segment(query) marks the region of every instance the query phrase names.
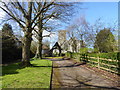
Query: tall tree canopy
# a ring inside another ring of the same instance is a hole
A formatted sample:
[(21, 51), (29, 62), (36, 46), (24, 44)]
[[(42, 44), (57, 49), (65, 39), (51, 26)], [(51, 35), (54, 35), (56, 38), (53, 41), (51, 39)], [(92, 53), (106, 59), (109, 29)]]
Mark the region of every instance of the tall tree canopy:
[(17, 43), (20, 43), (16, 41), (16, 37), (14, 35), (12, 30), (12, 26), (9, 24), (5, 23), (3, 26), (2, 31), (2, 63), (8, 63), (18, 60), (16, 59), (21, 59), (22, 55), (21, 51), (21, 47), (17, 47)]
[(96, 37), (96, 42), (95, 40), (94, 47), (96, 48), (101, 52), (112, 52), (116, 50), (116, 41), (114, 36), (110, 30), (111, 29), (107, 29), (105, 28), (99, 32)]
[(5, 23), (3, 26), (2, 30), (3, 34), (10, 35), (10, 36), (13, 35), (12, 26), (9, 24)]
[(37, 33), (37, 37), (36, 37), (38, 41), (38, 43), (35, 57), (38, 58), (42, 58), (42, 43), (43, 37), (48, 37), (52, 34), (51, 33), (48, 35), (43, 36), (43, 30), (45, 30), (49, 32), (51, 32), (55, 26), (54, 24), (50, 24), (54, 22), (50, 22), (54, 20), (59, 20), (61, 21), (66, 19), (66, 21), (68, 20), (71, 15), (72, 17), (71, 8), (72, 10), (74, 5), (72, 3), (58, 2), (51, 2), (53, 3), (49, 2), (39, 2), (36, 4), (34, 4), (35, 13), (39, 12), (44, 4), (45, 4), (46, 7), (47, 5), (49, 6), (47, 7), (46, 8), (45, 11), (41, 12), (40, 16), (39, 17), (36, 21), (38, 21), (34, 24), (36, 24), (38, 29), (34, 31)]
[[(40, 48), (39, 47), (40, 51), (40, 56), (41, 54), (42, 48), (41, 50), (42, 44), (41, 45), (42, 37), (42, 32), (43, 28), (47, 30), (49, 30), (47, 29), (49, 28), (42, 26), (47, 24), (45, 23), (52, 18), (52, 20), (54, 16), (54, 18), (58, 18), (59, 15), (59, 18), (65, 15), (66, 14), (67, 14), (67, 16), (71, 15), (67, 13), (64, 14), (60, 14), (62, 13), (72, 11), (70, 10), (66, 11), (65, 9), (67, 9), (66, 7), (70, 5), (62, 2), (55, 2), (55, 0), (51, 1), (52, 2), (47, 2), (48, 1), (46, 0), (46, 2), (38, 2), (39, 1), (31, 2), (21, 2), (17, 0), (16, 0), (17, 2), (12, 1), (10, 2), (4, 2), (3, 0), (1, 1), (0, 2), (1, 4), (0, 9), (1, 9), (5, 12), (6, 12), (9, 18), (8, 20), (12, 20), (11, 19), (15, 21), (20, 27), (24, 33), (24, 35), (22, 41), (23, 44), (22, 49), (22, 61), (21, 65), (24, 66), (28, 66), (32, 65), (30, 63), (30, 49), (32, 38), (32, 31), (35, 30), (36, 25), (38, 28), (38, 33), (36, 30), (36, 34), (37, 32), (38, 36), (40, 36), (38, 40), (39, 40), (40, 44), (39, 42)], [(59, 13), (56, 13), (57, 12)]]
[(11, 2), (13, 1), (9, 2), (2, 2), (1, 0), (2, 5), (1, 3), (0, 10), (1, 8), (4, 12), (8, 13), (7, 14), (10, 18), (11, 19), (18, 23), (18, 24), (22, 29), (24, 33), (23, 42), (22, 40), (23, 45), (22, 50), (22, 61), (21, 65), (24, 66), (28, 66), (32, 65), (30, 63), (30, 49), (32, 37), (32, 33), (31, 35), (33, 29), (32, 26), (36, 19), (40, 14), (42, 12), (40, 12), (33, 17), (32, 10), (33, 12), (33, 2)]

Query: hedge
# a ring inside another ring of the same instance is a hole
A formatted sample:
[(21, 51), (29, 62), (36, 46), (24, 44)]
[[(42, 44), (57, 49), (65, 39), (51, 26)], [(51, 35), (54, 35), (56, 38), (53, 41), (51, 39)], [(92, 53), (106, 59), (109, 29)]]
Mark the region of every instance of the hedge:
[(83, 54), (77, 53), (68, 52), (67, 51), (66, 56), (72, 58), (76, 59), (74, 58), (79, 58), (80, 60), (80, 57), (84, 57), (88, 56), (93, 57), (97, 57), (100, 56), (98, 57), (103, 58), (115, 60), (120, 60), (120, 53), (119, 55), (120, 52), (116, 52), (104, 53), (99, 53), (101, 54), (95, 53), (89, 53)]
[(95, 53), (89, 53), (88, 56), (95, 57), (99, 56), (100, 58), (104, 58), (109, 59), (116, 60), (120, 59), (120, 57), (118, 55), (119, 52), (112, 52), (108, 53), (99, 53), (101, 54)]

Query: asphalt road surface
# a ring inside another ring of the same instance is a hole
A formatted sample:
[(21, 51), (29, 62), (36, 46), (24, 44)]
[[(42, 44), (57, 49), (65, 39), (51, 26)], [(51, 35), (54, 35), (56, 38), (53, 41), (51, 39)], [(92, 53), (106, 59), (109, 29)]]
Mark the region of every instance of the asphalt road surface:
[(74, 88), (72, 89), (87, 88), (97, 88), (106, 90), (107, 89), (118, 90), (116, 89), (120, 90), (120, 88), (116, 87), (115, 85), (114, 87), (114, 82), (110, 80), (107, 79), (101, 75), (97, 74), (96, 73), (89, 70), (83, 67), (82, 68), (82, 64), (76, 64), (70, 60), (56, 59), (51, 59), (53, 62), (53, 67), (52, 82), (52, 89), (61, 88), (70, 88), (68, 89), (72, 88), (70, 89)]

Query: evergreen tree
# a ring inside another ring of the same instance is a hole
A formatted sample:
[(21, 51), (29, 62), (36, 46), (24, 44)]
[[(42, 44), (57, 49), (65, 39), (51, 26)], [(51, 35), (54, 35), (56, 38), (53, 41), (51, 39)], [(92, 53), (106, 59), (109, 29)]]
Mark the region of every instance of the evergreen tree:
[(12, 62), (18, 59), (21, 59), (22, 57), (22, 52), (20, 51), (22, 51), (21, 47), (18, 48), (16, 44), (15, 37), (12, 30), (12, 26), (8, 24), (4, 24), (2, 30), (2, 63), (7, 63)]
[(95, 40), (94, 47), (96, 48), (101, 52), (112, 52), (116, 50), (117, 46), (116, 45), (116, 41), (114, 36), (110, 30), (111, 29), (107, 29), (105, 28), (99, 32), (96, 37), (96, 42)]
[(13, 36), (12, 26), (6, 23), (3, 25), (2, 31), (3, 33), (4, 34), (8, 36), (9, 34), (9, 36)]

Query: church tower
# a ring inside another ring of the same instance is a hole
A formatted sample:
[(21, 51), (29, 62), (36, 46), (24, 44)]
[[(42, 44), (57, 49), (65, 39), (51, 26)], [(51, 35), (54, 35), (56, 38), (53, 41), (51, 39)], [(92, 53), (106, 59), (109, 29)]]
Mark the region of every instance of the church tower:
[(66, 41), (66, 30), (59, 30), (58, 33), (58, 42), (61, 47), (62, 44), (63, 46)]

